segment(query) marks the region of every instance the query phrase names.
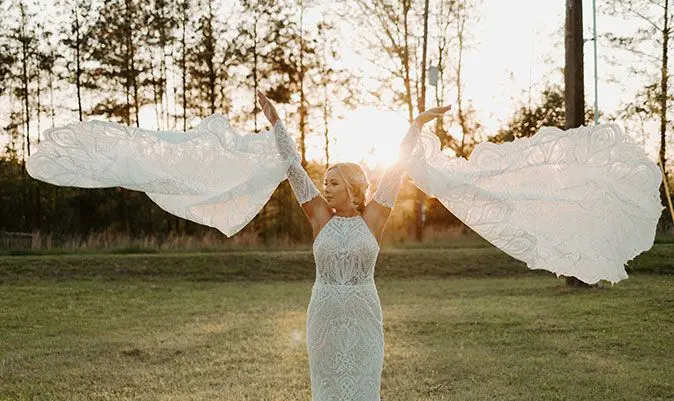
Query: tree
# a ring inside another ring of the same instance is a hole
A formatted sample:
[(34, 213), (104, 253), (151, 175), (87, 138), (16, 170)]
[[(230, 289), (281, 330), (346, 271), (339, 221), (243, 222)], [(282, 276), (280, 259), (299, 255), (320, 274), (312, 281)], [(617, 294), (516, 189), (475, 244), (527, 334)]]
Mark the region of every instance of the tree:
[[(17, 160), (18, 154), (16, 144), (19, 133), (17, 129), (18, 125), (16, 121), (13, 106), (13, 87), (15, 78), (13, 72), (17, 62), (17, 56), (18, 52), (15, 49), (15, 43), (12, 39), (11, 32), (4, 19), (6, 15), (0, 15), (0, 31), (10, 33), (0, 36), (0, 96), (7, 94), (9, 98), (8, 100), (9, 106), (7, 110), (9, 111), (10, 122), (3, 128), (9, 137), (9, 141), (5, 146), (5, 158), (12, 160)], [(4, 6), (0, 0), (0, 7)]]
[[(527, 104), (522, 106), (516, 111), (506, 127), (499, 130), (496, 135), (488, 138), (488, 141), (496, 143), (509, 142), (516, 138), (533, 136), (544, 126), (556, 127), (561, 129), (565, 127), (567, 120), (566, 116), (564, 90), (562, 87), (553, 85), (546, 88), (543, 92), (540, 104), (533, 106)], [(594, 119), (594, 109), (586, 107), (583, 119), (581, 125), (586, 125)]]
[[(417, 95), (418, 101), (418, 106), (417, 106), (419, 113), (425, 112), (426, 106), (426, 79), (427, 61), (428, 39), (429, 2), (429, 0), (424, 1), (423, 19), (422, 54), (420, 88)], [(415, 203), (417, 220), (415, 235), (417, 241), (421, 242), (423, 239), (423, 230), (425, 219), (425, 205), (426, 195), (424, 192), (417, 188), (417, 202)]]
[(334, 22), (325, 18), (325, 13), (322, 20), (317, 25), (317, 47), (316, 52), (320, 58), (318, 70), (309, 74), (312, 82), (318, 89), (317, 93), (322, 95), (320, 99), (316, 100), (316, 107), (320, 107), (322, 116), (325, 162), (325, 170), (329, 167), (331, 153), (330, 149), (331, 137), (328, 124), (329, 120), (335, 116), (333, 110), (336, 103), (351, 109), (356, 108), (362, 96), (362, 90), (357, 76), (349, 70), (339, 65), (340, 55), (335, 44), (337, 41), (335, 36), (338, 32)]
[[(87, 28), (87, 36), (94, 38), (90, 44), (92, 51), (88, 57), (98, 65), (90, 72), (96, 77), (96, 90), (102, 93), (104, 97), (86, 114), (103, 115), (108, 120), (120, 120), (124, 125), (140, 127), (139, 109), (144, 105), (153, 103), (152, 96), (146, 92), (147, 78), (152, 75), (146, 73), (150, 68), (149, 56), (143, 40), (148, 36), (147, 17), (139, 0), (110, 0), (101, 7), (95, 21)], [(133, 231), (133, 214), (140, 210), (135, 206), (139, 194), (119, 187), (116, 191), (114, 212), (120, 225), (127, 234)], [(93, 193), (83, 196), (93, 203)], [(93, 222), (89, 221), (86, 227), (93, 227)], [(124, 99), (119, 99), (120, 92)]]
[[(178, 28), (179, 18), (176, 12), (178, 8), (177, 0), (153, 0), (153, 2), (149, 5), (146, 18), (149, 29), (148, 37), (146, 42), (148, 46), (159, 49), (158, 61), (151, 61), (151, 78), (150, 82), (153, 90), (153, 98), (155, 106), (158, 125), (160, 129), (174, 129), (169, 124), (167, 63), (168, 55), (167, 48), (171, 48), (176, 42), (176, 37), (171, 33)], [(155, 65), (157, 65), (159, 70), (158, 76), (155, 76)]]
[[(182, 130), (187, 132), (187, 111), (190, 107), (188, 103), (188, 58), (187, 54), (188, 50), (188, 40), (187, 35), (190, 28), (190, 22), (189, 15), (192, 9), (190, 0), (182, 0), (178, 1), (179, 25), (180, 36), (178, 40), (178, 47), (173, 50), (179, 55), (172, 58), (177, 61), (180, 77), (180, 95), (182, 115)], [(177, 127), (178, 112), (174, 116), (174, 122), (173, 126)], [(177, 99), (178, 87), (174, 87), (174, 98)]]
[[(634, 21), (635, 31), (632, 35), (621, 36), (610, 34), (606, 35), (612, 45), (636, 56), (635, 62), (630, 64), (631, 73), (639, 74), (648, 78), (649, 82), (635, 97), (634, 101), (624, 107), (621, 114), (625, 117), (654, 118), (659, 119), (660, 148), (658, 157), (662, 164), (665, 172), (664, 182), (671, 182), (670, 172), (667, 166), (667, 130), (671, 120), (668, 104), (672, 99), (672, 95), (669, 90), (669, 53), (673, 7), (668, 0), (612, 0), (602, 9), (608, 14), (614, 16), (618, 15), (630, 18)], [(672, 225), (666, 210), (661, 214), (658, 224), (660, 230), (665, 231), (667, 226)], [(664, 183), (660, 188), (661, 203), (668, 204)]]
[[(372, 93), (379, 99), (391, 92), (394, 106), (403, 106), (411, 124), (415, 113), (415, 104), (418, 112), (425, 110), (427, 54), (429, 49), (438, 49), (437, 60), (442, 60), (461, 51), (468, 43), (467, 26), (475, 16), (472, 11), (476, 2), (436, 1), (413, 2), (409, 0), (355, 0), (349, 14), (354, 16), (355, 22), (367, 29), (368, 34), (363, 36), (366, 48), (370, 49), (370, 59), (373, 64), (379, 67), (383, 73), (381, 86)], [(461, 67), (460, 59), (454, 71), (445, 68), (445, 63), (439, 62), (441, 82), (436, 88), (436, 101), (443, 99), (457, 84), (462, 86)], [(459, 91), (458, 95), (462, 105), (458, 119), (464, 135), (463, 148), (469, 131), (474, 131), (479, 128), (479, 124), (470, 125), (467, 118), (472, 114), (463, 109), (463, 94)], [(416, 238), (421, 241), (423, 230), (423, 192), (418, 191), (416, 207)], [(435, 126), (443, 145), (452, 147), (458, 155), (462, 146), (459, 142), (445, 134), (444, 126)], [(436, 32), (430, 34), (427, 26), (431, 23), (437, 28)], [(457, 32), (461, 40), (456, 39)]]
[(96, 89), (96, 74), (83, 69), (83, 63), (91, 57), (94, 41), (94, 37), (90, 33), (92, 21), (91, 14), (92, 4), (86, 5), (80, 0), (61, 0), (56, 3), (59, 11), (59, 16), (64, 22), (60, 27), (60, 33), (62, 50), (54, 60), (63, 60), (68, 74), (57, 78), (64, 79), (67, 83), (75, 86), (78, 118), (82, 122), (86, 112), (83, 107), (83, 89)]
[[(457, 95), (456, 100), (457, 105), (456, 118), (461, 129), (462, 136), (460, 145), (454, 145), (454, 150), (457, 155), (467, 157), (468, 146), (472, 149), (475, 145), (475, 135), (481, 126), (473, 117), (476, 110), (469, 108), (468, 110), (464, 109), (465, 100), (463, 95), (464, 83), (462, 77), (462, 71), (463, 53), (466, 47), (469, 33), (467, 28), (467, 24), (473, 16), (476, 5), (466, 2), (457, 2), (455, 5), (456, 9), (454, 13), (456, 20), (455, 27), (456, 25), (457, 53), (456, 61), (455, 82)], [(465, 143), (468, 137), (472, 138), (473, 143)]]
[(584, 84), (583, 61), (582, 0), (567, 0), (566, 5), (565, 46), (565, 66), (564, 71), (565, 93), (565, 112), (566, 120), (565, 129), (576, 128), (584, 123)]
[(196, 27), (197, 40), (190, 55), (192, 62), (189, 69), (189, 90), (194, 93), (193, 100), (201, 115), (213, 114), (220, 109), (224, 99), (219, 99), (219, 95), (223, 92), (219, 89), (223, 69), (226, 80), (227, 75), (226, 70), (232, 62), (225, 64), (215, 62), (219, 44), (224, 44), (225, 51), (231, 50), (230, 44), (226, 38), (223, 40), (223, 30), (217, 25), (216, 14), (217, 10), (213, 9), (212, 0), (206, 0), (206, 7), (198, 19)]
[[(425, 1), (423, 10), (420, 14), (421, 24), (415, 24), (412, 8), (413, 4), (412, 0), (399, 0), (395, 1), (381, 0), (355, 0), (358, 11), (352, 14), (361, 16), (358, 22), (364, 24), (371, 33), (371, 38), (368, 43), (373, 55), (372, 62), (386, 70), (394, 79), (382, 85), (393, 92), (395, 102), (404, 104), (408, 115), (408, 120), (411, 125), (414, 118), (414, 103), (412, 87), (417, 88), (418, 83), (422, 86), (423, 90), (417, 89), (417, 107), (425, 108), (425, 83), (413, 82), (412, 74), (421, 68), (422, 81), (425, 81), (428, 19), (429, 2)], [(416, 216), (415, 236), (420, 242), (423, 234), (423, 209), (424, 193), (418, 189), (415, 206)], [(423, 26), (422, 41), (422, 65), (415, 65), (417, 49), (412, 47), (414, 28), (419, 25)], [(389, 65), (383, 65), (377, 60), (382, 54), (386, 56)], [(403, 90), (393, 85), (402, 83)]]
[[(141, 59), (141, 45), (146, 29), (142, 23), (144, 19), (138, 0), (114, 0), (106, 3), (100, 10), (98, 17), (89, 30), (88, 36), (95, 38), (91, 46), (91, 58), (98, 62), (98, 67), (91, 72), (96, 76), (97, 89), (104, 93), (105, 98), (93, 107), (92, 114), (102, 115), (120, 118), (125, 125), (139, 124), (139, 109), (144, 104), (150, 103), (151, 99), (141, 97), (140, 81), (139, 77), (143, 71), (149, 70), (148, 63)], [(125, 99), (120, 102), (117, 96), (119, 88), (123, 94)]]
[(251, 0), (241, 0), (242, 12), (238, 29), (236, 56), (237, 63), (244, 69), (243, 84), (253, 88), (249, 95), (252, 107), (254, 125), (253, 132), (259, 132), (258, 115), (260, 110), (257, 103), (256, 93), (260, 86), (261, 79), (265, 76), (268, 82), (265, 93), (268, 98), (277, 103), (288, 103), (293, 90), (298, 82), (291, 82), (292, 74), (287, 74), (288, 70), (292, 68), (291, 63), (280, 47), (287, 44), (287, 38), (283, 36), (285, 27), (289, 24), (290, 19), (285, 8), (277, 2), (270, 0), (255, 1)]
[[(451, 59), (449, 53), (451, 48), (450, 44), (455, 37), (448, 32), (454, 20), (455, 10), (455, 2), (451, 2), (439, 1), (436, 7), (435, 18), (436, 27), (434, 31), (435, 37), (437, 59), (438, 79), (436, 84), (434, 93), (436, 102), (436, 105), (445, 105), (445, 95), (446, 85), (445, 80), (446, 68), (444, 64), (445, 59)], [(436, 119), (435, 133), (441, 142), (441, 148), (444, 148), (451, 143), (455, 143), (454, 139), (445, 128), (442, 118)]]
[[(31, 154), (31, 125), (32, 105), (31, 89), (36, 76), (36, 70), (37, 38), (35, 34), (35, 27), (32, 23), (36, 13), (29, 10), (22, 0), (20, 0), (16, 8), (18, 12), (17, 19), (20, 24), (10, 27), (7, 35), (10, 40), (10, 52), (14, 54), (13, 59), (19, 64), (10, 66), (9, 75), (15, 79), (10, 79), (8, 83), (13, 94), (21, 103), (21, 124), (24, 128), (20, 131), (21, 141), (21, 163), (25, 171), (25, 158)], [(18, 67), (18, 72), (12, 69)], [(12, 88), (11, 83), (16, 84)]]

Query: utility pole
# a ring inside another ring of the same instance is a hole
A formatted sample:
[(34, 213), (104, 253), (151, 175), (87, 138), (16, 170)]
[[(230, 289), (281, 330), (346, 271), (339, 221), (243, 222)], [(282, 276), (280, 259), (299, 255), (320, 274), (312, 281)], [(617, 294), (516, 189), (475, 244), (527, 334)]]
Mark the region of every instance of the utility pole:
[[(566, 116), (565, 129), (575, 128), (584, 125), (584, 89), (583, 56), (583, 43), (582, 0), (566, 0), (565, 45), (565, 67), (564, 71), (565, 91), (565, 112)], [(588, 287), (590, 286), (575, 277), (569, 275), (566, 279), (566, 285), (575, 287), (579, 286)]]

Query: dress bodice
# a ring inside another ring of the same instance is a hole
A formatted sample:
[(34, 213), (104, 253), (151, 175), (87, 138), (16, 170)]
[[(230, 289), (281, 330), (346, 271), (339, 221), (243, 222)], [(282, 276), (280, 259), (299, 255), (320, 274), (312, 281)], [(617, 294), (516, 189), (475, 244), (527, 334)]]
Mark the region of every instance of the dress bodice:
[(313, 243), (313, 252), (316, 264), (316, 282), (322, 284), (345, 285), (374, 284), (374, 268), (380, 248), (379, 244), (364, 220), (361, 216), (344, 216), (334, 215), (320, 231)]

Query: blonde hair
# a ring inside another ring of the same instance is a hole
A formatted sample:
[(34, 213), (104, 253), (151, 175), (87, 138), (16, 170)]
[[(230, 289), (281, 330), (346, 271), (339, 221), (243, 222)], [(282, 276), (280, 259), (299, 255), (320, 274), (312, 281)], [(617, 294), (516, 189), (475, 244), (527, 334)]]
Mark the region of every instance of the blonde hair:
[(344, 180), (349, 198), (359, 212), (362, 213), (365, 208), (365, 203), (370, 183), (364, 170), (359, 164), (353, 163), (337, 163), (327, 168), (326, 173), (334, 168)]

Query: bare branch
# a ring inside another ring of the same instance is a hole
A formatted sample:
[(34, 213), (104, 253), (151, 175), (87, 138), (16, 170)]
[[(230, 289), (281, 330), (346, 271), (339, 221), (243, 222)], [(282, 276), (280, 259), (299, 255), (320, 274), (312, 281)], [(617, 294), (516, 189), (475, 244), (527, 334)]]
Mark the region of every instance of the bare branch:
[(652, 55), (644, 52), (637, 49), (629, 48), (623, 48), (628, 51), (642, 56), (647, 57), (653, 60), (659, 60), (661, 59), (657, 56)]
[(653, 5), (657, 6), (663, 9), (663, 11), (665, 7), (661, 4), (660, 3), (653, 0), (646, 0)]
[(656, 30), (661, 32), (663, 29), (661, 28), (652, 21), (650, 19), (639, 12), (632, 8), (630, 8), (629, 11), (636, 15), (648, 23), (656, 29)]

